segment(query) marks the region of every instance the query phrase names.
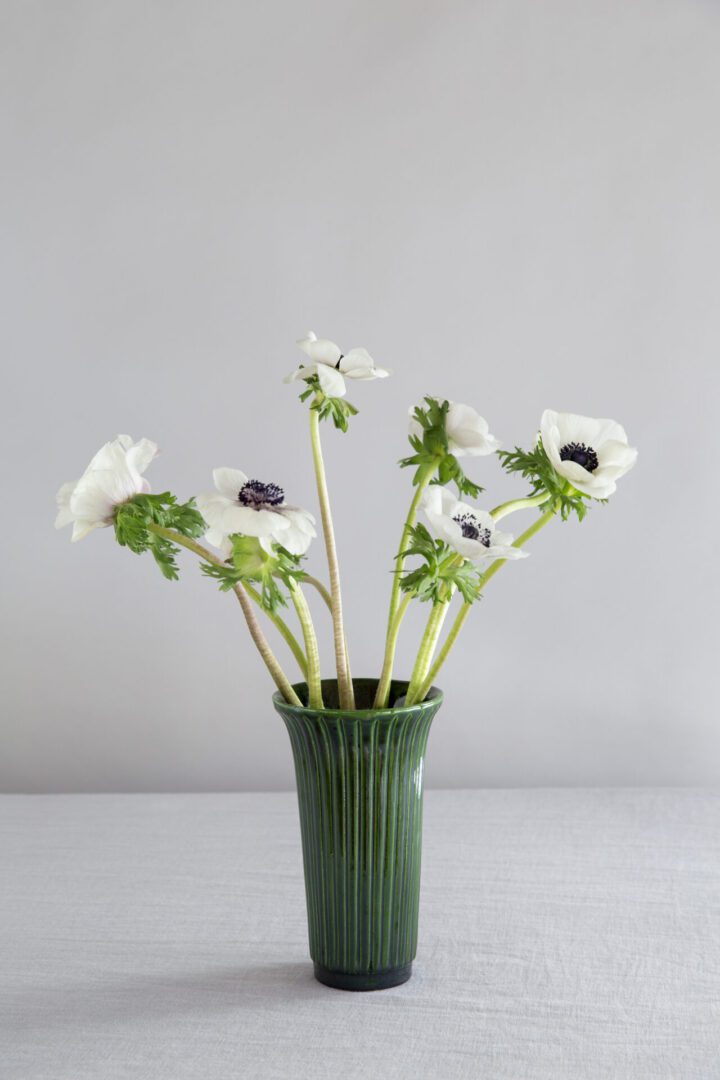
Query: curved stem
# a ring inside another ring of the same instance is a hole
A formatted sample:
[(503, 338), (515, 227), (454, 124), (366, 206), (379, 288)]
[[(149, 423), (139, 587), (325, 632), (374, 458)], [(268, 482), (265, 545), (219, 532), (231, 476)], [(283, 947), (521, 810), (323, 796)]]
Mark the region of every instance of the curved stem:
[(544, 491), (536, 496), (531, 496), (514, 500), (501, 504), (490, 511), (491, 515), (495, 521), (499, 521), (507, 515), (518, 510), (535, 507), (539, 506), (547, 502), (550, 497), (547, 492)]
[[(303, 580), (314, 587), (318, 592), (324, 601), (330, 612), (332, 613), (332, 599), (330, 594), (321, 581), (305, 572)], [(345, 635), (345, 653), (348, 679), (352, 687), (352, 675), (350, 667), (347, 643), (347, 639)]]
[[(290, 704), (303, 705), (273, 653), (258, 621), (247, 593), (241, 584), (236, 584), (233, 589), (240, 604), (251, 636), (276, 686)], [(149, 524), (148, 530), (192, 551), (205, 561), (221, 566), (225, 564), (206, 548), (176, 531), (152, 524)]]
[(334, 644), (340, 708), (355, 709), (353, 688), (350, 680), (343, 622), (342, 603), (339, 566), (338, 560), (319, 430), (319, 415), (316, 409), (310, 408), (310, 425), (312, 452), (329, 570)]
[(400, 601), (400, 582), (405, 560), (403, 554), (408, 544), (411, 530), (415, 522), (422, 495), (437, 469), (437, 465), (426, 465), (420, 475), (403, 528), (397, 555), (396, 555), (387, 625), (385, 650), (383, 665), (374, 703), (374, 708), (383, 708), (387, 707), (397, 641), (397, 633), (392, 637), (393, 628)]
[(302, 702), (290, 683), (279, 663), (273, 653), (261, 628), (246, 592), (242, 584), (234, 585), (234, 591), (240, 604), (251, 636), (276, 685), (288, 703), (302, 706)]
[(332, 599), (330, 593), (321, 581), (311, 575), (304, 573), (302, 580), (315, 588), (322, 598), (331, 613), (332, 613)]
[(148, 524), (147, 529), (151, 532), (181, 546), (193, 552), (205, 561), (221, 566), (225, 565), (222, 561), (202, 545), (187, 537), (175, 530), (166, 528), (153, 524)]
[(411, 705), (420, 700), (419, 693), (433, 657), (439, 636), (450, 605), (450, 600), (434, 603), (421, 643), (406, 696), (406, 704)]
[(317, 640), (310, 611), (303, 593), (299, 585), (290, 579), (289, 586), (291, 597), (297, 612), (302, 629), (307, 657), (307, 680), (310, 708), (323, 709), (321, 682), (320, 660)]
[[(374, 708), (385, 707), (389, 700), (389, 693), (392, 674), (393, 662), (400, 628), (410, 602), (415, 594), (407, 592), (396, 612), (387, 636), (383, 666), (380, 680), (377, 688)], [(384, 701), (386, 705), (378, 706), (377, 701)]]
[[(428, 672), (423, 681), (418, 694), (417, 700), (424, 700), (454, 645), (473, 604), (464, 602), (435, 661)], [(513, 546), (519, 549), (553, 518), (557, 512), (558, 504), (554, 503), (552, 507), (542, 515), (514, 541)], [(491, 566), (481, 577), (478, 586), (478, 596), (487, 583), (501, 568), (507, 560), (497, 560)]]
[(257, 590), (247, 582), (243, 582), (245, 590), (258, 607), (262, 610), (278, 631), (286, 642), (294, 656), (300, 668), (303, 677), (307, 679), (308, 667), (308, 661), (302, 648), (285, 621), (276, 613), (262, 606), (261, 597)]

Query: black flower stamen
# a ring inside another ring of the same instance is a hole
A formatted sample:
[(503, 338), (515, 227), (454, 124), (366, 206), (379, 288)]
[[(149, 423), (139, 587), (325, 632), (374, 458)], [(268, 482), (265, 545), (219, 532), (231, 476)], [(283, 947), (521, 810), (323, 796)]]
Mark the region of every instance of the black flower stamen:
[(251, 479), (238, 491), (238, 500), (241, 505), (257, 510), (270, 506), (280, 506), (284, 501), (284, 490), (279, 486), (273, 483), (264, 483), (257, 480)]
[(463, 537), (469, 539), (480, 542), (484, 546), (489, 548), (491, 541), (491, 532), (489, 528), (481, 526), (475, 517), (471, 513), (467, 512), (465, 514), (454, 516), (453, 521), (460, 525)]
[(340, 369), (340, 364), (343, 358), (344, 358), (344, 354), (341, 354), (335, 366), (335, 369), (338, 370)]
[(560, 449), (560, 459), (564, 461), (569, 460), (578, 464), (590, 473), (594, 472), (597, 468), (599, 464), (597, 454), (593, 448), (587, 446), (583, 443), (577, 443), (573, 442), (567, 444)]

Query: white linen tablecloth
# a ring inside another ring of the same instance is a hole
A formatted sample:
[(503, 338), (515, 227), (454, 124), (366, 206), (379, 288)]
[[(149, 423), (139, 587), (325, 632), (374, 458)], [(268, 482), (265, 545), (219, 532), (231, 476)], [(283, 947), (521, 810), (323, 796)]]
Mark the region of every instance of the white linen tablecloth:
[(385, 1080), (566, 1080), (720, 1080), (720, 792), (683, 789), (539, 789), (426, 793), (420, 948), (411, 982), (389, 991), (360, 994), (331, 990), (314, 981), (308, 956), (299, 830), (295, 794), (3, 796), (0, 800), (0, 946), (0, 1077), (4, 1080), (199, 1080), (381, 1077)]

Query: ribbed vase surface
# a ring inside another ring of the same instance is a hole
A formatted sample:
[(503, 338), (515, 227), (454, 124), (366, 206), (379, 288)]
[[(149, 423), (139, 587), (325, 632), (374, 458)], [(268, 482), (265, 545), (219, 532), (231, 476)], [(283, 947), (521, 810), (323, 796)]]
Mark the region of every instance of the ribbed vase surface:
[[(430, 725), (442, 701), (442, 692), (433, 688), (425, 701), (412, 707), (371, 708), (377, 680), (355, 679), (354, 684), (358, 711), (339, 710), (335, 680), (323, 681), (324, 710), (288, 705), (278, 693), (272, 698), (289, 731), (295, 765), (305, 874), (310, 950), (318, 980), (331, 986), (357, 990), (382, 989), (408, 980), (416, 952), (420, 884), (424, 758)], [(408, 683), (393, 682), (390, 701), (401, 699)], [(304, 684), (295, 688), (302, 700), (307, 700)]]

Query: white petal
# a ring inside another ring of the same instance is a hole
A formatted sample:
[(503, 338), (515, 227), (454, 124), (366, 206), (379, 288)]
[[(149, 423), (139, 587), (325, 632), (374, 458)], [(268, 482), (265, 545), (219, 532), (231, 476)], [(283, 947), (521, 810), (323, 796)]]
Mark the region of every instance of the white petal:
[(498, 535), (495, 531), (495, 522), (491, 514), (487, 511), (471, 507), (467, 504), (462, 504), (473, 516), (481, 528), (486, 528), (490, 530), (491, 535)]
[(540, 431), (543, 447), (557, 472), (561, 460), (559, 453), (561, 444), (559, 443), (560, 435), (558, 428), (558, 413), (553, 410), (546, 409), (543, 413), (541, 419)]
[(216, 515), (226, 509), (228, 505), (234, 504), (235, 500), (232, 500), (216, 491), (201, 493), (195, 496), (196, 506), (207, 522), (209, 515)]
[(578, 414), (566, 413), (557, 413), (556, 418), (559, 449), (570, 443), (579, 443), (597, 450), (604, 439), (611, 437), (611, 433), (620, 427), (612, 421), (600, 420)]
[(297, 343), (306, 355), (315, 363), (329, 365), (334, 367), (340, 359), (342, 353), (338, 345), (328, 339), (318, 339), (313, 337), (307, 337), (298, 341)]
[(283, 383), (290, 383), (299, 380), (307, 380), (317, 373), (317, 365), (313, 364), (308, 365), (301, 365), (289, 374), (283, 379)]
[(376, 367), (365, 349), (353, 349), (340, 361), (340, 371), (348, 378), (367, 381), (387, 377), (392, 373), (388, 370)]
[(569, 459), (562, 460), (556, 468), (558, 473), (568, 479), (574, 485), (591, 483), (593, 474), (574, 461)]
[(486, 513), (479, 510), (475, 507), (465, 502), (461, 501), (447, 488), (442, 488), (443, 494), (443, 512), (454, 518), (455, 517), (468, 514), (474, 518), (479, 519), (479, 515)]
[(634, 466), (637, 458), (637, 450), (620, 441), (610, 440), (604, 442), (596, 449), (600, 470), (609, 467), (617, 468), (623, 471), (615, 475), (621, 475)]
[(605, 499), (610, 497), (616, 490), (616, 484), (613, 478), (597, 477), (593, 475), (591, 480), (580, 485), (576, 484), (574, 485), (578, 490), (591, 497), (597, 499)]
[(72, 542), (76, 542), (82, 539), (95, 529), (103, 526), (104, 523), (79, 519), (75, 521), (71, 538)]
[(139, 442), (130, 447), (126, 448), (126, 458), (131, 468), (137, 471), (138, 475), (144, 473), (148, 466), (159, 452), (157, 444), (146, 438), (142, 438)]
[(279, 513), (263, 509), (259, 510), (235, 505), (226, 509), (219, 524), (223, 532), (228, 535), (235, 533), (256, 537), (271, 536), (280, 537), (289, 527), (289, 522)]
[(227, 551), (226, 559), (232, 550), (232, 546), (220, 529), (214, 528), (209, 528), (205, 534), (205, 538), (208, 543), (224, 552)]
[(202, 493), (196, 496), (196, 506), (208, 527), (206, 535), (211, 543), (216, 547), (220, 546), (221, 541), (228, 531), (223, 525), (225, 514), (228, 509), (237, 506), (237, 502), (226, 497), (216, 492)]
[(109, 471), (116, 470), (128, 472), (127, 453), (134, 444), (132, 438), (128, 435), (120, 435), (113, 440), (105, 444), (93, 457), (86, 472), (95, 471)]
[(491, 454), (500, 447), (500, 442), (490, 434), (487, 421), (470, 406), (458, 403), (450, 402), (446, 420), (446, 429), (450, 450), (456, 456), (479, 456)]
[(115, 474), (109, 471), (98, 471), (85, 474), (75, 487), (70, 500), (70, 510), (76, 519), (104, 524), (112, 520), (115, 506), (135, 493), (132, 489), (126, 493)]
[(432, 513), (438, 515), (443, 512), (443, 491), (446, 490), (437, 485), (430, 485), (425, 490), (421, 498), (421, 506), (426, 513)]
[(628, 444), (628, 438), (624, 428), (617, 422), (611, 419), (600, 419), (596, 421), (598, 428), (598, 441), (600, 445), (595, 447), (596, 451), (604, 442), (613, 441)]
[(213, 481), (218, 492), (233, 502), (237, 501), (238, 494), (241, 489), (248, 481), (248, 477), (242, 471), (227, 467), (218, 467), (213, 470)]
[[(284, 512), (283, 516), (288, 524), (287, 530), (278, 538), (278, 542), (292, 554), (297, 555), (305, 554), (315, 534), (314, 529), (303, 512), (299, 511)], [(312, 532), (307, 530), (312, 528)]]
[(489, 552), (491, 559), (501, 559), (509, 561), (516, 560), (528, 557), (529, 552), (512, 546), (492, 545)]
[(343, 397), (346, 393), (346, 387), (343, 375), (338, 371), (321, 363), (317, 367), (317, 373), (320, 386), (324, 394), (329, 397)]
[(372, 372), (374, 368), (374, 361), (365, 348), (353, 348), (346, 353), (339, 362), (339, 370), (345, 374), (352, 371), (359, 373), (355, 377), (361, 377), (361, 371)]
[[(582, 469), (583, 475), (570, 477), (566, 471), (560, 474), (567, 476), (573, 486), (580, 492), (594, 498), (606, 498), (615, 491), (616, 487), (614, 480), (600, 476), (599, 478), (596, 473), (589, 473)], [(562, 462), (563, 467), (575, 464), (570, 462)]]
[(58, 508), (58, 512), (55, 521), (55, 528), (59, 529), (69, 524), (74, 520), (74, 516), (70, 508), (70, 500), (73, 492), (77, 484), (77, 481), (64, 483), (57, 492), (56, 499)]
[(315, 519), (312, 514), (303, 509), (295, 507), (286, 507), (284, 506), (278, 509), (282, 516), (286, 518), (291, 524), (295, 528), (299, 529), (311, 538), (316, 536), (315, 523)]
[(503, 547), (510, 547), (513, 543), (515, 537), (511, 534), (496, 529), (492, 531), (491, 542), (492, 546)]
[(464, 557), (474, 562), (479, 561), (487, 557), (488, 549), (478, 541), (468, 537), (464, 537), (460, 526), (456, 526), (459, 535), (447, 540), (455, 550)]
[(585, 492), (595, 499), (608, 499), (616, 490), (617, 484), (612, 480), (608, 480), (607, 483), (595, 486), (592, 491)]

